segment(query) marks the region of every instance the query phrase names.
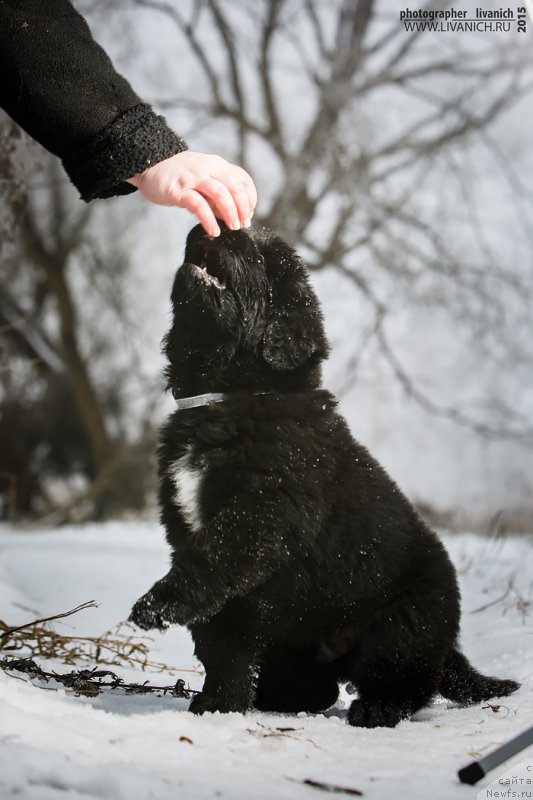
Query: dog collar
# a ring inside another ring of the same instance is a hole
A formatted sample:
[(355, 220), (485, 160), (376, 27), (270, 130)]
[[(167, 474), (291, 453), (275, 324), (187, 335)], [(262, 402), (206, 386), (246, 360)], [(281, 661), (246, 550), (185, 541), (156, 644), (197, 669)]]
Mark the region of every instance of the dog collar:
[(205, 394), (183, 398), (175, 398), (178, 412), (179, 411), (202, 406), (208, 405), (212, 403), (218, 403), (222, 402), (227, 398), (227, 394), (221, 393), (207, 393)]
[[(221, 403), (228, 399), (230, 395), (226, 393), (207, 393), (199, 395), (183, 398), (175, 398), (176, 406), (178, 411), (209, 405), (213, 403)], [(273, 394), (275, 393), (271, 391), (258, 391), (251, 393), (255, 396)]]

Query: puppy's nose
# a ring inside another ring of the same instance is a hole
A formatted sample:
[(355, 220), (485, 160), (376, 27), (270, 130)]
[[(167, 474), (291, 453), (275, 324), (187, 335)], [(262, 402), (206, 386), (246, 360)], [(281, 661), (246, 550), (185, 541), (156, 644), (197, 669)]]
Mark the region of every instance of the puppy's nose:
[(217, 219), (218, 224), (220, 228), (221, 234), (221, 236), (227, 234), (231, 232), (231, 229), (229, 228), (228, 227), (224, 221)]
[(230, 228), (222, 221), (217, 219), (221, 232), (219, 239), (224, 238), (222, 239), (236, 238), (237, 241), (242, 241), (243, 238), (248, 238), (250, 234), (250, 230), (243, 227), (235, 230)]

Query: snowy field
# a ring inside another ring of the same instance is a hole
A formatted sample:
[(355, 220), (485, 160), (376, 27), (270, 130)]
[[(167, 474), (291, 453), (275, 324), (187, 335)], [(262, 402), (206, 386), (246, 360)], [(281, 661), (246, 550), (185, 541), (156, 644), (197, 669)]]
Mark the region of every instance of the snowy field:
[[(355, 730), (345, 723), (346, 694), (326, 715), (294, 717), (260, 713), (194, 716), (187, 712), (188, 701), (166, 696), (131, 696), (111, 690), (91, 699), (48, 684), (47, 690), (0, 671), (0, 797), (39, 800), (101, 799), (106, 800), (200, 800), (216, 798), (264, 800), (318, 798), (326, 791), (303, 782), (309, 780), (358, 790), (369, 800), (395, 797), (445, 799), (472, 797), (505, 772), (503, 768), (474, 787), (459, 784), (456, 770), (533, 724), (533, 601), (533, 549), (531, 536), (491, 540), (465, 534), (444, 537), (459, 572), (463, 597), (463, 649), (476, 666), (489, 673), (522, 681), (523, 687), (496, 709), (486, 705), (460, 709), (440, 700), (394, 729)], [(0, 618), (12, 626), (38, 617), (61, 612), (94, 598), (100, 606), (54, 624), (57, 631), (82, 636), (101, 634), (126, 618), (133, 601), (166, 571), (167, 551), (156, 522), (120, 523), (38, 532), (14, 532), (7, 527), (0, 528)], [(128, 681), (171, 684), (180, 676), (193, 688), (201, 689), (202, 673), (194, 658), (190, 639), (184, 628), (153, 636), (150, 658), (173, 666), (175, 673), (149, 673), (131, 668), (113, 668)], [(37, 659), (43, 668), (66, 672), (72, 667)], [(514, 761), (533, 760), (533, 748)]]

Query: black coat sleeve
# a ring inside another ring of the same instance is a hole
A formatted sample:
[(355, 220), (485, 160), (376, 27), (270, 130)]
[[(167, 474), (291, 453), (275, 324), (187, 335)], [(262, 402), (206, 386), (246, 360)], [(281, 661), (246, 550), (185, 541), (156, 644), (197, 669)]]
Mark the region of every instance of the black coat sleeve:
[(0, 0), (0, 104), (15, 121), (48, 150), (61, 158), (66, 172), (85, 200), (129, 193), (136, 189), (125, 180), (176, 153), (187, 149), (186, 143), (168, 127), (163, 117), (159, 116), (137, 96), (127, 81), (115, 71), (109, 58), (94, 40), (85, 21), (67, 0)]

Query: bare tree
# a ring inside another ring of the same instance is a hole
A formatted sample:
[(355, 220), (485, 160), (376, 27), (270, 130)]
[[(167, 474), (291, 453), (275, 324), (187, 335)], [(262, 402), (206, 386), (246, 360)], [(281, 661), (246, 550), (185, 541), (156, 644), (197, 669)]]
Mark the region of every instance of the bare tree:
[[(403, 29), (397, 7), (382, 0), (216, 0), (113, 0), (78, 0), (81, 12), (146, 12), (163, 16), (176, 30), (175, 46), (163, 58), (186, 69), (188, 88), (177, 97), (164, 94), (160, 77), (149, 101), (188, 123), (189, 132), (218, 141), (217, 128), (224, 126), (225, 155), (244, 165), (258, 180), (262, 202), (255, 223), (273, 228), (299, 248), (313, 271), (333, 269), (359, 296), (351, 353), (338, 385), (342, 394), (358, 381), (359, 369), (369, 351), (377, 351), (404, 391), (431, 414), (445, 417), (486, 436), (532, 441), (532, 427), (512, 394), (495, 383), (491, 406), (471, 407), (435, 399), (402, 360), (392, 334), (395, 311), (400, 302), (436, 309), (487, 361), (498, 365), (501, 386), (508, 380), (508, 364), (524, 375), (531, 360), (530, 310), (533, 291), (531, 264), (500, 255), (464, 165), (488, 159), (508, 191), (523, 241), (528, 242), (533, 196), (498, 128), (532, 91), (533, 59), (526, 45), (514, 36), (447, 36)], [(141, 435), (136, 455), (128, 442), (120, 376), (105, 358), (109, 344), (97, 325), (87, 330), (85, 305), (89, 302), (93, 314), (112, 307), (122, 327), (128, 324), (120, 280), (128, 268), (116, 246), (103, 252), (93, 219), (95, 211), (72, 206), (65, 197), (65, 180), (50, 166), (42, 172), (43, 192), (36, 198), (13, 171), (13, 130), (3, 141), (0, 163), (6, 176), (2, 222), (12, 238), (1, 263), (0, 334), (4, 357), (0, 379), (0, 440), (10, 432), (12, 398), (38, 398), (33, 407), (50, 419), (51, 409), (70, 407), (57, 424), (69, 433), (47, 442), (67, 472), (79, 471), (87, 480), (80, 498), (99, 496), (104, 507), (110, 484), (137, 487), (147, 455)], [(28, 497), (39, 496), (43, 512), (55, 509), (38, 469), (43, 450), (34, 429), (44, 430), (42, 419), (26, 437), (31, 443), (26, 476), (18, 465), (19, 484), (26, 483)], [(0, 484), (12, 490), (13, 465), (0, 465)], [(136, 477), (116, 478), (119, 464), (137, 465)], [(80, 289), (71, 273), (78, 261), (87, 280)], [(137, 356), (129, 348), (122, 370), (129, 371)], [(446, 4), (429, 2), (423, 8), (444, 8)], [(146, 411), (148, 433), (153, 417)]]
[[(52, 514), (56, 521), (74, 515), (100, 516), (126, 507), (143, 505), (150, 482), (150, 448), (154, 435), (151, 404), (147, 403), (145, 424), (135, 438), (127, 435), (124, 420), (128, 413), (122, 389), (121, 374), (133, 369), (136, 354), (134, 346), (122, 347), (122, 369), (111, 368), (105, 358), (114, 344), (118, 349), (129, 338), (124, 334), (129, 321), (121, 284), (129, 264), (119, 244), (103, 237), (101, 225), (94, 229), (94, 207), (72, 203), (73, 192), (55, 159), (40, 152), (41, 170), (34, 173), (30, 188), (16, 175), (16, 155), (9, 145), (9, 130), (3, 138), (7, 162), (12, 166), (3, 197), (6, 219), (11, 214), (13, 225), (10, 240), (3, 243), (0, 271), (0, 344), (3, 356), (0, 374), (0, 492), (7, 500), (6, 512), (13, 517), (19, 514)], [(99, 325), (87, 324), (87, 318), (102, 320), (111, 309), (114, 322), (113, 338)], [(54, 479), (60, 478), (63, 486), (60, 495), (49, 491)], [(80, 287), (75, 272), (85, 275)]]
[[(496, 134), (498, 123), (532, 91), (533, 59), (526, 43), (513, 36), (432, 35), (420, 29), (408, 33), (400, 23), (398, 9), (377, 0), (260, 0), (207, 0), (180, 4), (159, 0), (133, 0), (136, 7), (164, 15), (176, 27), (176, 57), (188, 65), (190, 96), (152, 98), (157, 106), (187, 112), (199, 128), (224, 122), (233, 137), (233, 157), (260, 178), (267, 170), (270, 193), (262, 191), (263, 205), (256, 221), (274, 229), (304, 251), (311, 270), (334, 267), (357, 288), (368, 321), (356, 340), (349, 373), (340, 390), (347, 390), (357, 378), (357, 365), (368, 346), (375, 345), (405, 390), (427, 410), (472, 428), (488, 437), (531, 438), (533, 429), (511, 403), (500, 401), (500, 413), (488, 416), (437, 403), (414, 379), (395, 353), (386, 327), (397, 295), (441, 306), (475, 338), (493, 337), (494, 349), (506, 349), (502, 360), (517, 362), (526, 355), (506, 321), (511, 307), (520, 315), (532, 297), (531, 271), (503, 261), (493, 250), (476, 207), (476, 198), (462, 166), (481, 149), (516, 198), (517, 218), (526, 237), (533, 196)], [(462, 218), (460, 236), (451, 236), (442, 219), (442, 207), (436, 202), (441, 186), (454, 182)], [(447, 4), (428, 2), (423, 8), (444, 8)]]

